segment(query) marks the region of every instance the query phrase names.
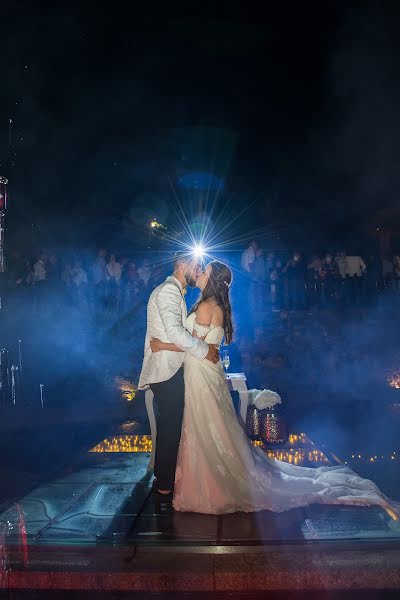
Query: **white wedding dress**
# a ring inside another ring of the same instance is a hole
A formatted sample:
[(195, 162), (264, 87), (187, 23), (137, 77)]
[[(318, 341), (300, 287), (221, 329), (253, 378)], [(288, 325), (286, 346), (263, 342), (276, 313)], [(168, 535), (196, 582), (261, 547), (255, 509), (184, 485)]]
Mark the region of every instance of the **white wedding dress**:
[[(296, 466), (269, 458), (261, 448), (255, 447), (250, 443), (237, 418), (221, 363), (214, 364), (206, 360), (200, 361), (187, 353), (184, 362), (185, 388), (185, 406), (181, 441), (177, 464), (173, 505), (177, 511), (217, 514), (266, 510), (278, 512), (315, 503), (350, 505), (379, 505), (393, 509), (393, 505), (372, 481), (360, 477), (347, 466), (311, 468)], [(223, 336), (223, 328), (214, 326), (206, 327), (195, 323), (195, 313), (188, 317), (186, 326), (190, 333), (195, 329), (199, 337), (206, 335), (205, 341), (212, 344), (220, 344)]]

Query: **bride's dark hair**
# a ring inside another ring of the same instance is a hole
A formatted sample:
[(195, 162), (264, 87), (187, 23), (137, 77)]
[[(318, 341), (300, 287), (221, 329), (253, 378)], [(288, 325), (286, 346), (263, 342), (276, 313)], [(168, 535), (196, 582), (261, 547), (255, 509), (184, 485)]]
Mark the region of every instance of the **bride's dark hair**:
[(229, 290), (233, 279), (231, 271), (226, 264), (218, 261), (213, 261), (209, 263), (211, 269), (209, 279), (199, 299), (191, 309), (189, 313), (190, 314), (196, 311), (200, 303), (213, 297), (222, 310), (223, 314), (223, 326), (226, 345), (231, 343), (233, 335), (232, 313), (229, 295)]

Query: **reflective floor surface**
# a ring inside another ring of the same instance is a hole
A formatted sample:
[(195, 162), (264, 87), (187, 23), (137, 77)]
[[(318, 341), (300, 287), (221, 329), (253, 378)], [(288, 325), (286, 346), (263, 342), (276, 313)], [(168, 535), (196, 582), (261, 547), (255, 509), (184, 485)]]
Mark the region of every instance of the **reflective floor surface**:
[[(258, 545), (268, 543), (344, 540), (363, 542), (367, 540), (400, 541), (400, 523), (381, 508), (324, 506), (315, 505), (278, 514), (267, 511), (257, 513), (214, 516), (174, 512), (171, 507), (156, 500), (151, 491), (152, 477), (147, 470), (151, 447), (149, 436), (123, 434), (106, 439), (51, 480), (40, 484), (24, 497), (11, 499), (0, 506), (0, 535), (6, 537), (9, 544), (58, 545), (88, 545), (99, 544), (219, 546), (228, 545)], [(309, 466), (334, 463), (333, 457), (315, 447), (305, 434), (291, 435), (286, 447), (266, 450), (281, 460)]]

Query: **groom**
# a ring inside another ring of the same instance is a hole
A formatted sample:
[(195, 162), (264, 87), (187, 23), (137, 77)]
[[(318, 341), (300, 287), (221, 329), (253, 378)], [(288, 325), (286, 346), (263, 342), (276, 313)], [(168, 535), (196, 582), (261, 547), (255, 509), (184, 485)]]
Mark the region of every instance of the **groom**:
[[(184, 295), (186, 286), (194, 287), (201, 268), (195, 260), (185, 254), (175, 254), (173, 274), (151, 292), (147, 307), (147, 328), (145, 340), (144, 357), (139, 383), (139, 389), (150, 387), (154, 395), (154, 401), (157, 412), (157, 435), (154, 474), (156, 479), (156, 493), (166, 497), (172, 493), (174, 484), (176, 464), (182, 426), (185, 391), (184, 386), (183, 363), (186, 351), (200, 360), (207, 359), (215, 363), (219, 360), (218, 350), (213, 346), (191, 336), (185, 328), (187, 310)], [(152, 338), (157, 338), (165, 342), (173, 343), (180, 348), (182, 352), (161, 351), (153, 354), (149, 344)]]

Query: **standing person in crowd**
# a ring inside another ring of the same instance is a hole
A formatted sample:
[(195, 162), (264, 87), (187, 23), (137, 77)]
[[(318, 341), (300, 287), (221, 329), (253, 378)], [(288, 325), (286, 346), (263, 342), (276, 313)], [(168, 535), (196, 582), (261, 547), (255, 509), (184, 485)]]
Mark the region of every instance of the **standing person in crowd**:
[(59, 281), (60, 277), (60, 270), (57, 256), (53, 254), (52, 253), (49, 257), (46, 267), (47, 267), (47, 280), (52, 283), (56, 283)]
[(61, 275), (61, 279), (64, 289), (64, 293), (67, 299), (68, 299), (68, 303), (72, 302), (72, 266), (70, 262), (64, 263), (64, 266)]
[(119, 289), (119, 294), (120, 298), (119, 305), (119, 310), (122, 312), (124, 309), (127, 278), (127, 272), (129, 263), (129, 259), (126, 257), (122, 257), (120, 261), (121, 267), (121, 275)]
[(131, 260), (126, 266), (123, 271), (122, 275), (123, 283), (121, 289), (123, 293), (122, 300), (122, 311), (130, 311), (135, 304), (138, 298), (140, 290), (141, 285), (139, 277), (137, 271), (136, 264)]
[(152, 276), (151, 261), (147, 258), (146, 257), (143, 261), (142, 265), (138, 270), (138, 275), (142, 282), (145, 289), (149, 288), (149, 282)]
[(47, 258), (46, 254), (42, 252), (39, 256), (37, 260), (34, 264), (33, 273), (33, 281), (36, 286), (40, 282), (45, 282), (47, 277), (47, 268), (46, 264), (47, 262)]
[(245, 250), (243, 251), (241, 259), (241, 266), (243, 270), (247, 273), (253, 273), (256, 259), (257, 252), (259, 249), (259, 245), (257, 241), (253, 240)]
[(106, 261), (107, 251), (104, 249), (100, 249), (98, 253), (96, 258), (92, 266), (93, 295), (93, 300), (95, 304), (104, 305), (106, 296), (106, 287), (108, 275), (107, 270), (107, 265)]
[(285, 277), (286, 289), (286, 308), (289, 310), (300, 310), (305, 308), (305, 271), (304, 264), (300, 252), (295, 252), (292, 257), (287, 263), (283, 270), (283, 273)]
[(243, 280), (243, 284), (247, 290), (247, 296), (246, 301), (251, 309), (248, 316), (249, 321), (248, 325), (251, 330), (253, 330), (255, 323), (256, 311), (258, 310), (256, 307), (257, 301), (256, 297), (257, 293), (256, 290), (257, 286), (255, 278), (255, 268), (257, 256), (257, 252), (260, 250), (260, 246), (256, 240), (253, 240), (243, 252), (241, 258), (241, 267), (244, 275)]
[(321, 289), (320, 272), (322, 267), (321, 258), (315, 254), (311, 256), (311, 261), (307, 264), (306, 275), (306, 286), (308, 299), (310, 306), (315, 305), (319, 303), (321, 296)]
[(28, 260), (21, 256), (20, 251), (12, 251), (10, 258), (8, 271), (9, 275), (9, 280), (12, 288), (21, 288), (28, 284), (31, 273), (31, 268)]
[(88, 279), (86, 271), (84, 269), (80, 260), (75, 260), (74, 264), (70, 272), (71, 280), (71, 284), (79, 288), (84, 285), (88, 285)]
[(339, 278), (337, 291), (340, 299), (343, 303), (348, 303), (348, 292), (346, 283), (347, 283), (346, 279), (347, 273), (347, 256), (346, 251), (342, 250), (337, 253), (335, 257), (335, 261), (338, 267), (339, 271), (340, 278)]
[(396, 290), (400, 291), (400, 254), (396, 254), (393, 258), (393, 266), (394, 270), (393, 271), (394, 281)]
[(118, 262), (115, 255), (111, 254), (108, 262), (106, 266), (107, 272), (107, 276), (108, 280), (113, 280), (119, 285), (122, 273), (122, 267), (120, 262)]
[(358, 255), (347, 256), (346, 277), (348, 286), (349, 300), (352, 305), (360, 305), (363, 297), (363, 289), (364, 275), (366, 271), (366, 265), (361, 256), (357, 254)]
[(275, 266), (276, 261), (276, 257), (274, 252), (270, 252), (267, 254), (266, 261), (266, 275), (269, 276), (269, 275), (274, 268)]
[(120, 298), (120, 284), (122, 272), (122, 268), (120, 262), (116, 258), (115, 254), (111, 254), (108, 262), (106, 266), (107, 272), (108, 301), (110, 309), (118, 309)]
[(385, 288), (389, 288), (393, 286), (394, 265), (393, 260), (388, 256), (384, 256), (382, 259), (382, 274), (384, 286)]
[(45, 301), (47, 277), (47, 270), (46, 266), (47, 260), (47, 255), (43, 252), (41, 252), (37, 260), (34, 264), (33, 271), (33, 277), (34, 295), (35, 309), (41, 313), (44, 309), (45, 305)]
[(12, 287), (16, 287), (18, 284), (16, 282), (22, 278), (25, 271), (24, 261), (19, 251), (12, 251), (8, 263), (8, 275), (9, 281)]
[(48, 259), (47, 266), (47, 287), (49, 298), (49, 303), (56, 311), (60, 306), (60, 299), (61, 275), (57, 255), (51, 254)]
[(323, 306), (327, 307), (331, 307), (337, 297), (337, 286), (340, 275), (338, 265), (331, 253), (326, 253), (322, 261), (319, 275), (320, 279), (321, 299)]
[(264, 252), (261, 248), (257, 248), (253, 270), (253, 274), (255, 279), (254, 286), (254, 302), (255, 310), (262, 311), (266, 309), (267, 295), (267, 289), (266, 285), (267, 281), (267, 273), (265, 257)]
[(28, 260), (21, 256), (20, 251), (15, 251), (11, 253), (8, 270), (9, 277), (9, 281), (11, 288), (11, 292), (16, 299), (23, 300), (25, 297), (28, 286), (30, 286), (32, 282), (32, 270)]
[(278, 311), (282, 308), (283, 304), (282, 297), (282, 261), (278, 258), (276, 258), (272, 267), (269, 274), (270, 285), (271, 295), (271, 299), (272, 311)]
[(272, 308), (273, 306), (272, 289), (271, 274), (274, 269), (276, 257), (274, 252), (269, 252), (266, 257), (265, 264), (265, 269), (266, 291), (266, 300)]
[(81, 309), (87, 309), (87, 299), (88, 279), (86, 271), (84, 269), (80, 260), (75, 260), (72, 268), (70, 273), (71, 275), (71, 285), (73, 297), (75, 304)]
[(340, 275), (342, 279), (345, 279), (347, 272), (347, 256), (346, 251), (342, 250), (337, 253), (337, 254), (335, 258), (335, 262), (337, 263)]
[(383, 284), (382, 279), (382, 266), (380, 258), (376, 254), (368, 256), (366, 263), (367, 267), (366, 274), (366, 291), (369, 302), (373, 301), (377, 294), (382, 291)]

